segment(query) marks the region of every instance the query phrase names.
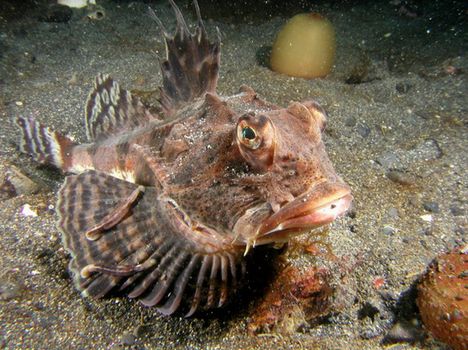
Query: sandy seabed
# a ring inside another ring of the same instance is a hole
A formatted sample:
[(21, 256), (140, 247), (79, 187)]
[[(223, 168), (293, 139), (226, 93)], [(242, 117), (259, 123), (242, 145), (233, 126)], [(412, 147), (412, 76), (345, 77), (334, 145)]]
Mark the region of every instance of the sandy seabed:
[[(83, 116), (86, 97), (98, 72), (109, 73), (125, 87), (148, 97), (147, 102), (154, 101), (153, 93), (161, 81), (156, 53), (163, 54), (164, 47), (155, 24), (147, 14), (148, 2), (98, 1), (106, 12), (102, 20), (87, 19), (87, 10), (74, 10), (64, 22), (52, 22), (47, 1), (18, 5), (14, 11), (6, 2), (0, 14), (0, 174), (4, 174), (14, 166), (43, 187), (38, 193), (18, 196), (2, 200), (0, 210), (0, 348), (69, 349), (270, 349), (375, 349), (387, 347), (385, 341), (398, 342), (397, 349), (423, 348), (436, 349), (445, 347), (430, 338), (421, 326), (415, 303), (415, 283), (435, 256), (456, 246), (466, 244), (467, 220), (467, 171), (468, 157), (467, 102), (466, 10), (461, 1), (438, 2), (424, 6), (422, 2), (389, 1), (332, 3), (320, 2), (310, 8), (327, 16), (335, 25), (338, 44), (336, 65), (332, 74), (325, 79), (307, 80), (283, 76), (269, 70), (264, 61), (276, 32), (294, 12), (281, 11), (265, 17), (247, 14), (245, 18), (226, 18), (211, 10), (206, 26), (212, 36), (218, 26), (222, 36), (222, 62), (218, 92), (223, 95), (234, 94), (242, 84), (250, 85), (266, 100), (285, 106), (292, 100), (316, 99), (327, 111), (329, 116), (325, 140), (328, 152), (338, 172), (351, 187), (355, 198), (352, 213), (333, 223), (325, 239), (340, 263), (327, 261), (326, 256), (285, 253), (288, 264), (299, 267), (312, 264), (327, 267), (335, 274), (335, 309), (324, 319), (303, 324), (296, 330), (284, 335), (280, 327), (259, 335), (250, 335), (248, 329), (261, 295), (234, 305), (219, 314), (196, 318), (166, 317), (121, 296), (96, 301), (82, 298), (75, 289), (67, 272), (68, 257), (61, 245), (54, 209), (57, 190), (63, 180), (60, 174), (36, 164), (16, 150), (16, 132), (10, 118), (15, 115), (32, 115), (44, 123), (81, 141), (85, 139)], [(167, 2), (149, 3), (170, 28), (173, 24), (173, 15)], [(182, 6), (188, 22), (195, 23), (191, 6)], [(28, 215), (25, 204), (37, 215)]]

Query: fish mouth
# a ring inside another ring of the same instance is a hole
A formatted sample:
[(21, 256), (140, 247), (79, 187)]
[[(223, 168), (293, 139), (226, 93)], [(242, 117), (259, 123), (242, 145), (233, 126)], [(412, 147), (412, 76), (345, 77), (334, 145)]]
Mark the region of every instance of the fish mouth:
[(264, 221), (258, 230), (255, 239), (255, 245), (286, 242), (294, 235), (300, 234), (330, 223), (340, 216), (344, 214), (349, 208), (353, 199), (350, 189), (347, 185), (341, 182), (322, 182), (307, 192), (299, 196), (292, 201), (283, 206), (280, 210), (269, 217)]

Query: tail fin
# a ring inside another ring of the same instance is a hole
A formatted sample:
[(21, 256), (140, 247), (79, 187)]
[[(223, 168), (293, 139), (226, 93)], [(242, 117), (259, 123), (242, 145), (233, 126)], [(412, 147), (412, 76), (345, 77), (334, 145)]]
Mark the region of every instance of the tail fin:
[(20, 116), (14, 119), (16, 124), (21, 130), (20, 144), (19, 147), (21, 151), (32, 156), (33, 159), (43, 164), (47, 164), (52, 165), (62, 170), (66, 170), (71, 160), (71, 148), (76, 145), (72, 140), (44, 126), (31, 117), (26, 117)]

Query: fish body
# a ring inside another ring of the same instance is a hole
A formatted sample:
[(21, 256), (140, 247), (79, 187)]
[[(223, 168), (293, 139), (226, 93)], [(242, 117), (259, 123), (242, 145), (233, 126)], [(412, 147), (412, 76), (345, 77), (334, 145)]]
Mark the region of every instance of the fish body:
[(64, 244), (72, 256), (70, 267), (79, 290), (87, 295), (98, 298), (118, 289), (165, 314), (171, 314), (182, 308), (190, 316), (198, 310), (223, 306), (242, 283), (246, 268), (245, 255), (259, 245), (286, 243), (293, 236), (330, 223), (348, 209), (352, 199), (349, 188), (335, 172), (327, 156), (321, 136), (326, 124), (326, 112), (315, 101), (295, 102), (284, 108), (260, 99), (254, 90), (244, 85), (235, 96), (219, 96), (216, 91), (220, 52), (219, 38), (213, 42), (208, 39), (196, 1), (198, 24), (194, 33), (190, 33), (178, 7), (170, 0), (177, 19), (176, 33), (170, 36), (154, 13), (166, 42), (167, 56), (161, 63), (163, 82), (160, 93), (161, 113), (157, 115), (148, 111), (140, 100), (107, 75), (98, 75), (87, 102), (85, 122), (89, 143), (79, 144), (28, 117), (17, 117), (16, 122), (21, 131), (20, 149), (40, 162), (54, 165), (68, 175), (58, 194), (58, 224)]

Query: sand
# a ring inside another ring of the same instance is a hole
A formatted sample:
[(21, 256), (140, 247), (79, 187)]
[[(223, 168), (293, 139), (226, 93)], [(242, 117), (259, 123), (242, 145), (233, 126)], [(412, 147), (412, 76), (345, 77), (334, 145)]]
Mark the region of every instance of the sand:
[[(194, 318), (164, 317), (132, 300), (117, 296), (100, 300), (84, 299), (75, 288), (67, 271), (68, 256), (61, 245), (59, 232), (55, 226), (55, 194), (63, 179), (59, 173), (34, 163), (16, 149), (16, 132), (10, 118), (15, 115), (32, 115), (44, 123), (81, 141), (85, 140), (83, 119), (86, 97), (98, 72), (109, 73), (125, 87), (144, 95), (147, 103), (154, 104), (157, 88), (161, 80), (156, 54), (162, 55), (164, 48), (156, 25), (148, 15), (146, 2), (99, 1), (106, 14), (101, 20), (86, 18), (87, 10), (59, 11), (65, 22), (52, 22), (47, 2), (17, 4), (5, 1), (0, 14), (0, 175), (14, 166), (42, 187), (39, 192), (1, 200), (0, 208), (0, 348), (13, 349), (312, 349), (379, 349), (395, 342), (398, 349), (444, 347), (424, 333), (415, 304), (415, 283), (435, 256), (467, 241), (467, 166), (468, 162), (467, 99), (466, 11), (461, 1), (422, 6), (422, 2), (317, 3), (312, 9), (327, 16), (336, 27), (338, 46), (335, 70), (327, 79), (306, 80), (279, 75), (265, 67), (265, 56), (279, 28), (295, 10), (271, 12), (263, 17), (246, 9), (246, 18), (226, 18), (211, 10), (206, 26), (212, 36), (217, 25), (222, 35), (222, 62), (218, 92), (224, 95), (235, 93), (241, 84), (249, 84), (266, 100), (285, 105), (292, 100), (316, 99), (327, 110), (329, 117), (325, 140), (328, 152), (338, 172), (351, 186), (355, 200), (351, 213), (332, 224), (325, 238), (337, 259), (331, 263), (326, 255), (312, 256), (295, 247), (283, 257), (290, 265), (302, 268), (313, 265), (330, 269), (336, 289), (332, 310), (325, 318), (302, 323), (299, 328), (285, 333), (284, 327), (278, 327), (259, 335), (249, 334), (248, 328), (262, 295), (248, 296), (221, 312)], [(151, 4), (163, 21), (173, 28), (173, 16), (167, 2)], [(192, 8), (182, 7), (190, 23), (194, 23)], [(308, 237), (296, 240), (296, 247)]]

